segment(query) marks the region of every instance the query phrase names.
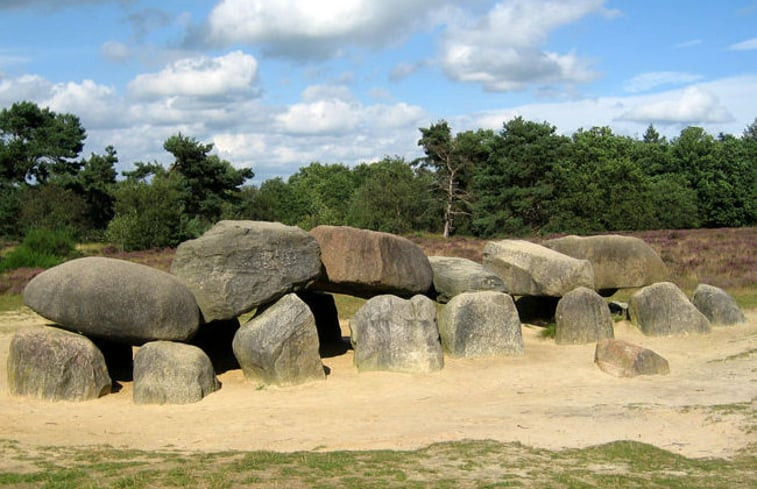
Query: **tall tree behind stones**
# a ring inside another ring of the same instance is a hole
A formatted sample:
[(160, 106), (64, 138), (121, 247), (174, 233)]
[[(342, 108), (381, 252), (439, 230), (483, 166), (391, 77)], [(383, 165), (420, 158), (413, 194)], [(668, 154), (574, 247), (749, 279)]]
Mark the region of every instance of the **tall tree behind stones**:
[(538, 232), (549, 222), (549, 205), (554, 192), (553, 170), (557, 162), (565, 157), (571, 140), (556, 133), (556, 128), (546, 122), (540, 123), (524, 120), (521, 116), (504, 123), (502, 130), (491, 143), (486, 161), (476, 170), (473, 183), (476, 200), (473, 205), (474, 213), (473, 227), (475, 233), (481, 236), (491, 236), (507, 234), (524, 234)]
[(426, 128), (420, 128), (421, 136), (417, 144), (423, 147), (426, 157), (419, 160), (420, 166), (431, 170), (435, 176), (435, 191), (440, 197), (443, 210), (443, 237), (448, 238), (456, 228), (456, 221), (462, 216), (471, 216), (472, 198), (470, 186), (474, 169), (478, 160), (482, 159), (483, 149), (482, 142), (493, 135), (490, 131), (466, 132), (452, 136), (450, 128), (446, 121), (441, 121)]
[(29, 101), (16, 102), (8, 109), (0, 110), (0, 180), (15, 185), (27, 183), (45, 183), (51, 174), (75, 174), (80, 169), (81, 163), (75, 160), (83, 148), (86, 132), (75, 115), (69, 114), (57, 114), (47, 108), (41, 108)]
[(212, 224), (220, 218), (224, 209), (224, 204), (237, 204), (241, 185), (248, 179), (252, 178), (254, 174), (250, 168), (236, 169), (227, 161), (222, 160), (216, 155), (209, 155), (214, 145), (200, 143), (195, 139), (178, 133), (167, 139), (164, 144), (164, 149), (173, 155), (175, 160), (168, 170), (169, 178), (180, 178), (183, 185), (187, 191), (185, 203), (185, 212), (191, 217), (199, 217), (208, 224)]

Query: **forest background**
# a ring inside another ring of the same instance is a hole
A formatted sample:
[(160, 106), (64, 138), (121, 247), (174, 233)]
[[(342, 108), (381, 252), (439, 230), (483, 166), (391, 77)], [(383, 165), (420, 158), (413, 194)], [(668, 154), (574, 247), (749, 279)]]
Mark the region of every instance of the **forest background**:
[[(251, 169), (238, 169), (213, 153), (213, 146), (179, 133), (165, 140), (164, 148), (175, 160), (167, 168), (155, 162), (134, 162), (133, 169), (117, 176), (118, 155), (114, 146), (82, 158), (86, 132), (76, 115), (56, 113), (23, 100), (0, 112), (0, 239), (11, 242), (41, 233), (61, 233), (76, 241), (106, 241), (124, 251), (168, 247), (198, 236), (220, 219), (246, 219), (276, 221), (308, 229), (323, 224), (346, 225), (401, 234), (422, 233), (492, 237), (566, 233), (586, 234), (635, 230), (754, 226), (757, 221), (757, 119), (739, 135), (709, 134), (700, 127), (688, 126), (670, 141), (650, 125), (641, 139), (615, 134), (607, 127), (580, 129), (571, 136), (560, 135), (549, 122), (534, 122), (518, 117), (504, 122), (500, 131), (484, 129), (454, 133), (445, 120), (420, 129), (418, 143), (426, 155), (413, 162), (391, 156), (350, 167), (340, 163), (311, 162), (286, 179), (273, 178), (256, 186), (247, 183), (254, 175)], [(8, 260), (0, 257), (0, 270), (9, 268)]]

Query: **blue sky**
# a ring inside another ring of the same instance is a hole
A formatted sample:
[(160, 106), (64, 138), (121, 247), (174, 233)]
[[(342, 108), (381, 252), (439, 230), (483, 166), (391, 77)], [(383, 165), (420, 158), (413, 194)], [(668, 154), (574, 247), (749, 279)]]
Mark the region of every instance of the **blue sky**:
[(23, 99), (79, 116), (88, 133), (85, 155), (113, 145), (119, 153), (121, 170), (130, 169), (135, 161), (170, 161), (161, 143), (177, 131), (214, 145), (219, 155), (238, 167), (253, 167), (258, 182), (275, 176), (287, 176), (310, 162), (357, 164), (395, 154), (410, 159), (418, 156), (418, 129), (445, 118), (456, 132), (481, 127), (497, 129), (515, 115), (556, 125), (559, 133), (570, 134), (580, 127), (609, 126), (617, 133), (638, 137), (650, 123), (671, 139), (688, 125), (698, 125), (715, 135), (722, 132), (738, 135), (757, 117), (757, 0), (639, 0), (635, 1), (589, 0), (345, 0), (323, 1), (301, 0), (0, 0), (0, 108)]

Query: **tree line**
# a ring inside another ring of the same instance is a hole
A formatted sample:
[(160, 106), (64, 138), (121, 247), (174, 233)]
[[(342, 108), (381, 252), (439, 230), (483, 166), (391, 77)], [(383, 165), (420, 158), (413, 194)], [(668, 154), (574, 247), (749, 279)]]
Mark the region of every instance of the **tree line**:
[(219, 219), (252, 219), (277, 221), (309, 229), (320, 224), (347, 225), (395, 233), (426, 232), (490, 237), (542, 233), (590, 233), (645, 229), (749, 226), (757, 223), (757, 119), (738, 137), (726, 134), (712, 136), (700, 127), (687, 127), (671, 140), (661, 136), (651, 124), (641, 139), (614, 134), (608, 126), (577, 130), (571, 137), (558, 134), (554, 125), (515, 118), (505, 122), (499, 131), (484, 129), (454, 133), (445, 120), (420, 129), (419, 145), (425, 156), (411, 162), (395, 156), (353, 166), (312, 162), (286, 179), (272, 178), (257, 186), (248, 182), (254, 175), (250, 169), (239, 169), (212, 153), (213, 146), (179, 133), (165, 140), (164, 148), (175, 159), (167, 168), (155, 162), (137, 162), (118, 179), (116, 149), (108, 146), (103, 153), (80, 158), (87, 132), (74, 114), (58, 114), (29, 102), (18, 102), (0, 113), (0, 236), (16, 240), (35, 228), (64, 228), (80, 240), (107, 240), (126, 250), (173, 246), (186, 239), (198, 236)]

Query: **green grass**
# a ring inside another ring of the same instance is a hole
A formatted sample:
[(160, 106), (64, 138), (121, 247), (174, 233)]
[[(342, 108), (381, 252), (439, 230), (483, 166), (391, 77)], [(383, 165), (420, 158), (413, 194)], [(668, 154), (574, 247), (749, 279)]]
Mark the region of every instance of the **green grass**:
[(0, 312), (16, 310), (23, 308), (22, 296), (19, 294), (0, 294)]
[(588, 448), (557, 451), (530, 448), (517, 443), (502, 443), (490, 441), (467, 441), (435, 444), (417, 451), (351, 451), (278, 453), (265, 451), (204, 453), (150, 452), (104, 448), (27, 448), (15, 442), (0, 442), (0, 487), (17, 488), (196, 488), (361, 488), (466, 488), (477, 489), (512, 488), (672, 488), (737, 489), (754, 487), (757, 482), (756, 459), (753, 447), (731, 459), (690, 459), (647, 444), (630, 441), (619, 441)]

